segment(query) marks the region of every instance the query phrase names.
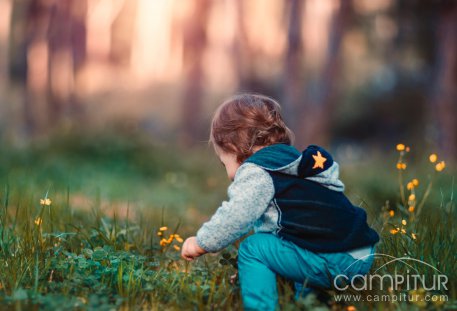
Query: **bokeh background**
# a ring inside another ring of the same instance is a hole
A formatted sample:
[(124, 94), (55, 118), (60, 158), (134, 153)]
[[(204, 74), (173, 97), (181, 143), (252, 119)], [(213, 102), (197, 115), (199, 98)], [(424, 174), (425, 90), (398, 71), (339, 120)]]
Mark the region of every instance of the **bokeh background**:
[[(245, 91), (264, 93), (279, 100), (283, 107), (284, 117), (297, 136), (295, 145), (300, 149), (310, 144), (319, 144), (330, 150), (341, 165), (348, 192), (356, 202), (369, 201), (378, 209), (387, 200), (396, 201), (395, 145), (402, 142), (411, 147), (410, 159), (424, 164), (430, 152), (436, 152), (452, 172), (457, 151), (457, 2), (450, 0), (421, 1), (409, 0), (244, 0), (0, 0), (0, 172), (2, 183), (13, 185), (18, 195), (27, 190), (37, 196), (49, 190), (56, 195), (71, 189), (73, 204), (84, 206), (98, 198), (109, 201), (105, 206), (126, 206), (126, 201), (161, 207), (179, 206), (193, 222), (198, 223), (207, 216), (196, 217), (203, 205), (210, 213), (218, 205), (228, 183), (223, 170), (207, 144), (211, 115), (226, 96)], [(452, 191), (450, 180), (446, 180), (446, 191)], [(418, 169), (411, 172), (411, 178), (419, 175)], [(119, 198), (123, 203), (112, 203)]]
[(283, 104), (285, 117), (297, 135), (297, 146), (302, 147), (310, 143), (365, 148), (388, 146), (399, 141), (431, 145), (451, 157), (456, 155), (457, 75), (457, 17), (455, 1), (374, 0), (303, 0), (299, 1), (249, 0), (245, 1), (213, 0), (171, 1), (128, 0), (0, 0), (0, 136), (16, 143), (36, 137), (43, 137), (57, 131), (113, 127), (138, 130), (147, 133), (153, 139), (171, 141), (188, 146), (197, 145), (207, 140), (210, 115), (224, 98), (236, 92), (247, 91), (261, 92), (276, 98)]

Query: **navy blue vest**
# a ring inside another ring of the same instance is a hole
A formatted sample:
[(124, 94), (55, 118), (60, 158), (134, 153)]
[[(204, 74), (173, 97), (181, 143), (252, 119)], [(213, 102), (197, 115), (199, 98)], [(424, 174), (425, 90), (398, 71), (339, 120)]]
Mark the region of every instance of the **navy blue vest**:
[[(342, 252), (374, 244), (380, 240), (378, 234), (368, 226), (366, 213), (364, 209), (354, 206), (342, 192), (332, 190), (316, 182), (305, 179), (305, 177), (315, 175), (328, 169), (333, 163), (330, 154), (322, 148), (314, 145), (310, 146), (301, 153), (291, 146), (283, 144), (277, 144), (263, 148), (250, 157), (246, 161), (260, 166), (266, 170), (272, 178), (275, 190), (274, 203), (278, 211), (278, 236), (291, 241), (303, 248), (316, 252)], [(298, 158), (302, 155), (298, 168), (298, 175), (293, 175), (282, 172), (280, 170)], [(322, 168), (316, 166), (312, 157), (318, 151), (326, 160)]]

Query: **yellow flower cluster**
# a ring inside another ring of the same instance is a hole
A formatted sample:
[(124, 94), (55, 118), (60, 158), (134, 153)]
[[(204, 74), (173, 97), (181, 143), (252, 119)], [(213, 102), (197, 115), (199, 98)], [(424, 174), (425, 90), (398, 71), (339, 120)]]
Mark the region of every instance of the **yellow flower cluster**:
[(45, 206), (50, 206), (52, 203), (51, 199), (50, 199), (46, 197), (47, 198), (41, 199), (40, 200), (40, 205)]
[(419, 183), (418, 179), (415, 179), (411, 180), (409, 183), (408, 181), (407, 188), (408, 190), (412, 190), (418, 186), (419, 184)]
[(390, 233), (394, 235), (400, 232), (404, 234), (406, 234), (406, 230), (403, 228), (397, 227), (395, 228), (390, 230)]
[(404, 163), (403, 158), (403, 156), (405, 153), (410, 151), (410, 147), (403, 144), (397, 144), (396, 148), (400, 153), (400, 157), (397, 163), (396, 168), (399, 170), (405, 170), (407, 167), (406, 163)]
[[(45, 206), (51, 206), (52, 202), (50, 198), (47, 197), (47, 193), (46, 196), (46, 197), (42, 199), (40, 199), (40, 205), (44, 207)], [(43, 219), (39, 216), (35, 218), (34, 222), (36, 226), (41, 226)]]
[(42, 223), (42, 218), (41, 217), (37, 217), (34, 221), (34, 223), (38, 226), (40, 226)]
[[(410, 151), (410, 147), (404, 145), (403, 143), (397, 144), (396, 149), (399, 153), (399, 157), (397, 162), (396, 167), (399, 171), (400, 193), (403, 204), (407, 206), (410, 213), (416, 212), (419, 213), (428, 194), (429, 193), (432, 181), (430, 183), (426, 190), (423, 198), (421, 202), (417, 204), (418, 200), (416, 196), (415, 190), (419, 185), (419, 180), (415, 178), (410, 181), (406, 184), (406, 187), (410, 192), (408, 197), (404, 192), (403, 179), (403, 175), (402, 171), (407, 168), (404, 158), (405, 154)], [(434, 153), (429, 155), (429, 161), (435, 165), (435, 170), (439, 172), (443, 171), (447, 164), (443, 161), (438, 161), (438, 155)], [(388, 212), (392, 218), (394, 216), (394, 212)], [(400, 232), (400, 231), (393, 230), (393, 231)]]
[(438, 156), (435, 154), (431, 154), (429, 157), (429, 161), (432, 163), (436, 163), (435, 167), (435, 169), (437, 172), (441, 172), (446, 166), (445, 161), (441, 161), (437, 163), (436, 162), (438, 161)]
[[(407, 232), (405, 228), (407, 225), (407, 221), (404, 219), (402, 219), (401, 222), (401, 226), (397, 226), (393, 229), (390, 230), (390, 232), (393, 236), (394, 235), (398, 233), (407, 234)], [(417, 235), (415, 233), (411, 233), (411, 237), (414, 241), (415, 240), (417, 239)]]
[(402, 151), (410, 152), (408, 151), (410, 151), (410, 147), (400, 143), (399, 145), (398, 143), (396, 147), (397, 151), (403, 152)]
[(407, 188), (410, 192), (409, 196), (408, 197), (408, 211), (412, 213), (415, 210), (416, 202), (415, 188), (419, 186), (419, 180), (415, 178), (408, 182), (407, 184)]
[[(168, 245), (172, 244), (173, 241), (177, 241), (179, 243), (183, 243), (183, 239), (181, 238), (179, 234), (172, 234), (167, 238), (162, 238), (159, 243), (161, 247), (164, 247)], [(157, 233), (158, 236), (164, 236), (164, 231), (168, 230), (168, 227), (164, 226), (158, 229), (160, 230)], [(176, 245), (173, 245), (173, 248), (177, 251), (181, 250), (180, 249), (180, 246)]]
[[(420, 214), (426, 200), (430, 192), (433, 182), (435, 174), (431, 178), (423, 194), (421, 194), (419, 199), (417, 190), (420, 184), (419, 179), (415, 178), (406, 183), (407, 192), (405, 193), (404, 173), (403, 172), (407, 166), (404, 160), (406, 153), (410, 152), (410, 148), (404, 144), (401, 143), (396, 145), (396, 150), (400, 153), (395, 167), (399, 170), (398, 174), (400, 189), (401, 203), (399, 212), (402, 216), (405, 208), (409, 212), (408, 217), (410, 223), (414, 225), (414, 221)], [(412, 232), (414, 226), (407, 227), (407, 221), (403, 218), (400, 224), (393, 224), (393, 228), (388, 231), (393, 235), (400, 233), (409, 236), (412, 240), (417, 240), (418, 236)], [(431, 153), (428, 158), (434, 167), (435, 171), (440, 172), (444, 170), (446, 166), (445, 162), (439, 160), (437, 154)], [(396, 211), (390, 210), (388, 204), (384, 210), (389, 212), (384, 214), (386, 219), (385, 224), (389, 223), (387, 220), (388, 217), (394, 218)]]
[(435, 167), (436, 171), (441, 172), (443, 169), (444, 171), (445, 166), (445, 162), (444, 161), (440, 161), (442, 162), (437, 163)]
[(405, 170), (407, 166), (406, 163), (402, 162), (398, 162), (396, 167), (397, 167), (398, 170)]

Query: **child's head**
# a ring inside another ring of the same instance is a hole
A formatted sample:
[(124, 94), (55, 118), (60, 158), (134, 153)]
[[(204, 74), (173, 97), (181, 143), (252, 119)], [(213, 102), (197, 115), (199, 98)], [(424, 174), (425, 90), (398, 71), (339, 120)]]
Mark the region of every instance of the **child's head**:
[(280, 105), (273, 99), (263, 95), (255, 94), (241, 94), (230, 97), (219, 106), (214, 115), (211, 126), (210, 140), (219, 156), (219, 151), (235, 156), (236, 161), (240, 164), (260, 148), (277, 143), (291, 144), (293, 139), (293, 132), (285, 125), (280, 112)]

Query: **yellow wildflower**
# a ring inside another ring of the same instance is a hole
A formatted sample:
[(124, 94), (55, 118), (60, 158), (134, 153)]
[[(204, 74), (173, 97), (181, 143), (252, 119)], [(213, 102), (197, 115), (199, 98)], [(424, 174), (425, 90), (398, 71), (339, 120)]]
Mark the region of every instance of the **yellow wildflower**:
[(161, 226), (159, 230), (162, 231), (166, 231), (168, 228), (166, 226), (162, 226), (162, 228)]
[(180, 250), (180, 247), (177, 245), (173, 245), (174, 249), (178, 251)]
[(414, 201), (416, 197), (415, 198), (415, 194), (410, 194), (408, 198), (409, 201)]
[(445, 163), (446, 162), (442, 161), (438, 163), (437, 163), (435, 167), (436, 171), (441, 172), (445, 167)]
[(399, 228), (394, 228), (396, 229), (392, 229), (391, 228), (390, 233), (394, 235), (398, 233), (400, 230)]
[(417, 238), (417, 237), (415, 233), (411, 233), (411, 235), (412, 239), (416, 240)]
[(405, 145), (403, 144), (397, 144), (396, 149), (398, 150), (396, 151), (401, 151), (405, 150)]
[(431, 163), (435, 163), (436, 162), (438, 158), (436, 154), (431, 154), (429, 157), (429, 159)]
[(351, 305), (352, 306), (348, 306), (347, 309), (347, 311), (356, 311), (357, 310), (356, 307)]
[(403, 219), (401, 223), (403, 223), (401, 224), (405, 226), (407, 224), (406, 220)]
[(402, 234), (406, 234), (406, 230), (402, 228), (401, 231)]
[(183, 239), (181, 237), (177, 237), (176, 240), (177, 241), (180, 243), (183, 243)]
[(50, 206), (52, 203), (51, 199), (47, 198), (43, 199), (40, 199), (40, 205), (45, 206)]
[(402, 170), (406, 169), (406, 163), (398, 162), (397, 164), (397, 168), (398, 170)]
[(406, 164), (401, 162), (398, 162), (397, 165), (397, 169), (400, 170), (405, 170), (406, 168)]
[(414, 184), (412, 182), (408, 182), (407, 187), (408, 190), (410, 190), (414, 189)]
[(394, 217), (395, 213), (393, 210), (390, 210), (389, 213), (390, 217)]
[(158, 232), (157, 233), (158, 236), (162, 236), (164, 234), (160, 231)]
[(416, 178), (411, 181), (416, 188), (419, 184), (418, 178), (417, 180)]
[(37, 217), (34, 222), (37, 226), (40, 226), (42, 223), (42, 218), (41, 217)]
[(414, 212), (415, 208), (415, 206), (409, 206), (408, 211), (410, 212)]
[(161, 238), (160, 245), (160, 246), (164, 246), (169, 243), (168, 242), (167, 240), (163, 238), (162, 240)]

